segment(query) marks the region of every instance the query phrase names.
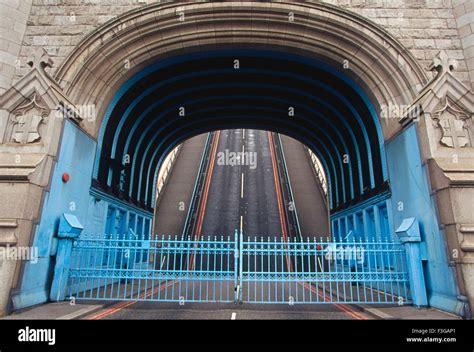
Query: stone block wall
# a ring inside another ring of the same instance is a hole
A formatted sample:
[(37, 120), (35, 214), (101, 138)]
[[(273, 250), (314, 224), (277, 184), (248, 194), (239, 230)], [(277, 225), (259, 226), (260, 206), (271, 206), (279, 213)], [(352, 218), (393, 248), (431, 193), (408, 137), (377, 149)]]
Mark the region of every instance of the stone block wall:
[[(473, 0), (324, 0), (324, 2), (355, 12), (380, 25), (401, 42), (419, 61), (422, 66), (428, 70), (434, 56), (441, 50), (445, 50), (450, 58), (458, 59), (459, 65), (455, 74), (466, 84), (470, 85), (473, 78), (474, 56), (473, 37), (474, 22), (473, 17)], [(14, 68), (14, 81), (18, 80), (27, 70), (26, 62), (29, 54), (34, 47), (44, 47), (54, 59), (56, 69), (78, 42), (98, 27), (109, 20), (126, 12), (156, 1), (155, 0), (7, 0), (0, 0), (1, 6), (9, 8), (6, 19), (1, 20), (0, 24), (9, 26), (15, 33), (14, 40), (7, 44), (0, 42), (0, 59), (3, 65), (8, 65), (6, 71), (2, 70), (0, 89), (5, 85), (4, 75), (11, 75)], [(23, 24), (31, 1), (31, 12), (25, 29)], [(22, 14), (18, 17), (12, 17), (11, 11), (17, 11)], [(23, 38), (21, 30), (25, 31)], [(20, 50), (18, 43), (22, 43)]]
[[(459, 31), (459, 35), (464, 52), (464, 56), (469, 74), (471, 82), (474, 82), (474, 2), (473, 0), (453, 0), (453, 11)], [(474, 84), (472, 86), (474, 89)]]
[[(421, 64), (423, 68), (428, 69), (433, 59), (440, 50), (445, 50), (449, 58), (458, 60), (459, 65), (455, 74), (463, 83), (470, 85), (471, 81), (465, 59), (465, 55), (459, 34), (458, 23), (453, 10), (453, 1), (449, 0), (347, 0), (329, 1), (330, 2), (366, 17), (379, 25), (403, 44)], [(472, 4), (472, 0), (464, 0), (468, 2)]]
[(21, 62), (18, 60), (23, 43), (27, 26), (27, 21), (31, 10), (32, 0), (1, 0), (0, 3), (0, 94), (6, 91), (11, 85), (16, 69), (21, 67)]

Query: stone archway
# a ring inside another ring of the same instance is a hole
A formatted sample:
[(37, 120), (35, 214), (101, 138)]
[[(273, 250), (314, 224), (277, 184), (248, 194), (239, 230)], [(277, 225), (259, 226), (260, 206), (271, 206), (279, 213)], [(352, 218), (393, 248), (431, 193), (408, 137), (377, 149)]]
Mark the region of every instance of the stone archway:
[[(229, 48), (271, 50), (312, 57), (343, 69), (347, 75), (360, 85), (369, 97), (379, 117), (384, 142), (405, 151), (406, 158), (397, 159), (392, 165), (392, 171), (410, 159), (407, 146), (420, 140), (421, 157), (412, 161), (412, 167), (419, 168), (429, 159), (431, 169), (443, 174), (433, 153), (433, 129), (423, 114), (410, 115), (405, 113), (419, 104), (432, 110), (438, 107), (428, 98), (439, 90), (446, 96), (454, 94), (458, 111), (472, 111), (472, 94), (445, 69), (441, 70), (435, 81), (429, 83), (427, 75), (407, 50), (384, 30), (358, 15), (330, 5), (312, 4), (242, 2), (202, 3), (190, 5), (163, 5), (155, 4), (132, 11), (109, 22), (92, 33), (80, 43), (51, 78), (44, 70), (44, 58), (38, 61), (33, 72), (19, 82), (14, 90), (7, 91), (0, 99), (0, 106), (12, 113), (25, 98), (30, 99), (32, 91), (47, 91), (51, 101), (49, 107), (50, 117), (55, 117), (54, 104), (63, 106), (62, 112), (92, 140), (101, 140), (100, 129), (107, 109), (119, 89), (133, 76), (152, 63), (174, 56), (205, 50)], [(42, 200), (54, 186), (49, 176), (58, 172), (52, 165), (60, 150), (59, 136), (63, 120), (50, 118), (47, 125), (49, 130), (55, 133), (33, 152), (41, 160), (31, 164), (32, 173), (42, 171), (42, 181), (35, 185), (37, 200), (31, 204), (32, 210), (28, 216), (29, 227), (15, 232), (21, 243), (37, 243), (47, 250), (54, 233), (49, 233), (49, 239), (39, 236), (31, 226), (36, 219), (42, 218)], [(447, 266), (449, 251), (459, 248), (455, 230), (462, 227), (452, 215), (449, 220), (454, 227), (448, 247), (444, 246), (444, 235), (438, 228), (436, 206), (430, 197), (428, 181), (422, 171), (418, 177), (426, 183), (420, 194), (426, 198), (425, 228), (437, 233), (426, 232), (427, 237), (434, 235), (437, 246), (430, 256), (443, 258), (437, 265), (443, 266), (443, 280), (450, 283), (449, 292), (437, 291), (440, 284), (434, 284), (432, 304), (459, 313), (455, 297), (456, 286), (453, 272)], [(16, 279), (18, 291), (13, 298), (15, 308), (26, 306), (43, 301), (47, 298), (46, 282), (39, 282), (29, 291), (22, 286), (26, 283)], [(471, 268), (459, 259), (458, 277), (462, 293), (471, 296), (473, 284), (460, 268)], [(391, 118), (381, 119), (385, 109), (390, 106), (407, 107)], [(93, 106), (96, 114), (90, 119), (82, 117), (80, 111), (89, 106)], [(411, 128), (410, 136), (404, 135), (405, 127), (418, 117), (421, 123)], [(438, 204), (439, 210), (453, 213), (449, 207)], [(14, 275), (13, 269), (7, 269), (11, 281)], [(53, 225), (57, 214), (49, 214)], [(12, 214), (11, 218), (23, 218), (23, 215)], [(403, 211), (397, 219), (410, 215)], [(347, 215), (341, 214), (341, 221), (347, 221)], [(441, 84), (446, 77), (451, 77), (448, 82)], [(449, 191), (450, 185), (439, 189)], [(471, 250), (467, 242), (466, 253)], [(402, 173), (394, 178), (407, 176)], [(23, 280), (27, 270), (23, 268)], [(409, 199), (414, 195), (404, 194)], [(412, 205), (409, 211), (416, 211)]]
[[(98, 120), (91, 124), (83, 121), (84, 128), (92, 135), (96, 136), (106, 106), (119, 86), (135, 73), (158, 59), (199, 50), (233, 47), (285, 50), (302, 54), (307, 53), (340, 66), (346, 65), (348, 75), (352, 76), (371, 94), (376, 105), (410, 104), (428, 80), (427, 75), (408, 51), (383, 29), (360, 16), (326, 4), (312, 4), (241, 2), (224, 2), (187, 5), (165, 5), (153, 4), (119, 17), (100, 28), (83, 40), (53, 76), (74, 104), (79, 105), (96, 104)], [(384, 136), (388, 138), (399, 130), (399, 124), (388, 121), (384, 127)]]

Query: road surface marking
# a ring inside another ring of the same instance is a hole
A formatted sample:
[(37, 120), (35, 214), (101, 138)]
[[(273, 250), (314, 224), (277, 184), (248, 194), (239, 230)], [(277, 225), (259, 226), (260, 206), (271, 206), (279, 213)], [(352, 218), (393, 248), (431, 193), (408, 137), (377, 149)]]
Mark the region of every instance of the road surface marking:
[(244, 198), (244, 173), (242, 173), (241, 178), (241, 198)]
[(80, 316), (84, 315), (93, 311), (101, 308), (103, 306), (101, 305), (92, 305), (92, 306), (80, 309), (81, 310), (76, 311), (60, 317), (56, 318), (56, 320), (70, 320), (78, 318)]
[[(197, 215), (197, 221), (195, 234), (194, 234), (196, 241), (199, 241), (201, 236), (201, 231), (205, 213), (209, 192), (215, 162), (217, 153), (220, 136), (220, 131), (217, 131), (215, 135), (212, 147), (209, 161), (210, 163), (207, 172), (206, 179), (204, 184), (203, 193)], [(190, 269), (193, 270), (194, 268), (194, 251), (190, 257), (189, 264), (190, 262)]]
[[(115, 313), (121, 310), (138, 302), (139, 301), (127, 301), (118, 303), (107, 309), (92, 316), (86, 318), (84, 319), (91, 320), (98, 320)], [(170, 282), (166, 282), (159, 286), (153, 289), (150, 288), (148, 293), (140, 295), (140, 298), (149, 297), (153, 294), (177, 283), (178, 279)]]
[(393, 316), (382, 311), (378, 309), (370, 307), (366, 305), (361, 305), (365, 310), (382, 319), (388, 320), (390, 319), (394, 319), (394, 317)]
[(241, 214), (240, 219), (240, 232), (242, 232), (243, 228), (243, 217)]
[(241, 130), (243, 131), (243, 138), (241, 139), (245, 140), (245, 129)]
[(236, 314), (234, 311), (231, 316), (231, 320), (236, 320)]
[(162, 260), (160, 268), (163, 269), (164, 262), (166, 258), (166, 255), (164, 255)]
[[(272, 167), (274, 176), (275, 190), (276, 190), (278, 207), (280, 215), (280, 220), (282, 231), (283, 238), (285, 242), (288, 242), (288, 237), (286, 225), (286, 218), (284, 210), (284, 201), (282, 191), (281, 193), (282, 188), (279, 177), (277, 167), (276, 153), (273, 142), (273, 135), (271, 132), (267, 132), (272, 162)], [(352, 317), (358, 320), (367, 320), (368, 318), (347, 306), (342, 305), (338, 304), (334, 304), (334, 306)], [(286, 255), (286, 262), (288, 270), (291, 272), (293, 271), (293, 266), (288, 253)], [(316, 290), (311, 286), (309, 289), (321, 297), (323, 297), (319, 291), (320, 290)], [(304, 287), (308, 288), (305, 284)], [(328, 301), (327, 297), (325, 301)]]
[[(276, 153), (273, 142), (273, 136), (272, 132), (268, 132), (268, 140), (271, 157), (272, 164), (272, 168), (274, 179), (274, 183), (276, 194), (278, 208), (281, 228), (284, 242), (288, 242), (288, 236), (286, 224), (286, 218), (284, 208), (284, 203), (283, 196), (281, 192), (281, 186), (277, 166)], [(286, 264), (289, 271), (293, 271), (292, 263), (287, 253), (286, 258)]]
[[(332, 304), (332, 305), (347, 314), (351, 316), (357, 320), (368, 320), (368, 318), (364, 315), (353, 309), (348, 306), (343, 305), (335, 303)], [(330, 302), (330, 299), (324, 295), (317, 289), (312, 285), (310, 284), (304, 283), (301, 285), (307, 289), (308, 289), (319, 296), (319, 297), (323, 299), (327, 302)]]
[(214, 167), (219, 142), (220, 132), (221, 131), (217, 131), (215, 136), (214, 143), (211, 151), (209, 169), (208, 167), (203, 193), (203, 197), (201, 200), (201, 206), (199, 210), (197, 227), (195, 235), (197, 240), (200, 240), (201, 231), (204, 218), (207, 201)]
[[(220, 131), (217, 131), (214, 139), (214, 143), (211, 150), (210, 161), (209, 167), (204, 186), (203, 197), (201, 200), (201, 206), (199, 209), (197, 229), (195, 234), (198, 242), (200, 238), (203, 219), (204, 217), (207, 200), (212, 175), (217, 152), (220, 134)], [(138, 302), (139, 301), (128, 301), (119, 303), (106, 310), (91, 317), (86, 318), (92, 320), (98, 320), (115, 313), (125, 308)], [(169, 283), (165, 282), (160, 286), (154, 289), (155, 290), (145, 294), (142, 294), (141, 297), (149, 297), (158, 290), (161, 291), (166, 288), (175, 284), (179, 281), (175, 280)], [(191, 255), (190, 264), (191, 262), (191, 271), (194, 267), (194, 251)]]
[(200, 233), (202, 226), (202, 222), (204, 218), (207, 201), (209, 193), (210, 186), (213, 173), (215, 161), (217, 153), (220, 136), (220, 131), (217, 131), (210, 159), (210, 162), (207, 176), (204, 191), (204, 197), (202, 203), (202, 207), (200, 208), (201, 216), (201, 220), (198, 233), (200, 237)]

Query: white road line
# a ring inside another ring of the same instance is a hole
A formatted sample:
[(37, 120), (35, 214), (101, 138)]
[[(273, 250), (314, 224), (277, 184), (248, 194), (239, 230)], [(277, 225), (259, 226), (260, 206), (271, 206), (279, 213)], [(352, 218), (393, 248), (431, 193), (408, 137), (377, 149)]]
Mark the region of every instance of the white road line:
[(231, 320), (236, 320), (236, 314), (234, 311), (231, 316)]
[(166, 254), (165, 256), (163, 256), (161, 264), (161, 270), (163, 268), (164, 262), (166, 258)]
[(83, 308), (79, 310), (60, 317), (56, 318), (56, 320), (72, 320), (96, 310), (98, 310), (104, 306), (100, 305), (91, 305), (93, 306)]
[(243, 131), (243, 141), (245, 138), (245, 129), (241, 130)]
[(245, 197), (244, 196), (244, 173), (242, 173), (241, 176), (241, 198)]
[(367, 305), (360, 305), (363, 309), (367, 311), (380, 318), (385, 320), (394, 319), (394, 317), (393, 316), (382, 311), (378, 309), (371, 307)]
[(243, 217), (241, 214), (240, 219), (240, 232), (242, 232), (243, 228)]

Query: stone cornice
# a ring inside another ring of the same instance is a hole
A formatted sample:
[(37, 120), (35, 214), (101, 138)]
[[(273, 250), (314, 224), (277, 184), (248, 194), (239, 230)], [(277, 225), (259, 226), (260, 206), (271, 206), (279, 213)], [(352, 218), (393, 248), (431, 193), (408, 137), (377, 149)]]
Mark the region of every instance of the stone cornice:
[(16, 229), (18, 226), (17, 220), (15, 219), (0, 219), (0, 246), (9, 246), (16, 245), (17, 243), (17, 239), (14, 233)]
[(31, 182), (31, 178), (33, 174), (37, 171), (39, 167), (45, 160), (45, 154), (26, 154), (21, 156), (21, 163), (16, 163), (14, 159), (16, 156), (13, 154), (2, 154), (0, 160), (0, 182)]
[[(460, 226), (459, 231), (463, 236), (473, 237), (474, 233), (474, 224), (467, 225), (465, 224)], [(473, 243), (464, 237), (464, 238), (460, 245), (461, 250), (465, 252), (472, 253), (474, 252), (474, 243)]]

